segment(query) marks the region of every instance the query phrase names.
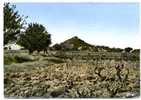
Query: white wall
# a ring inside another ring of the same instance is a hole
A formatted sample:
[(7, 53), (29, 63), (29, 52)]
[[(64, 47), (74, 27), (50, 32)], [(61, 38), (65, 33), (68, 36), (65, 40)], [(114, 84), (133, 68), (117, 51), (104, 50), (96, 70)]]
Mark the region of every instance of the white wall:
[(20, 46), (15, 43), (11, 44), (8, 44), (3, 47), (7, 47), (9, 51), (9, 46), (11, 49), (12, 50), (21, 50), (19, 49), (24, 48)]

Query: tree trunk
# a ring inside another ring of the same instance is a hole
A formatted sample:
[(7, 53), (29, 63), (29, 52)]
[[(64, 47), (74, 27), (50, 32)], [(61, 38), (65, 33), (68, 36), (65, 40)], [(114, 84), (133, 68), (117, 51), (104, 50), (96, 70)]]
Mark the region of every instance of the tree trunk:
[(29, 55), (33, 54), (33, 50), (29, 50)]
[(37, 50), (38, 54), (40, 53), (40, 50)]
[(44, 54), (47, 54), (47, 49), (44, 49)]

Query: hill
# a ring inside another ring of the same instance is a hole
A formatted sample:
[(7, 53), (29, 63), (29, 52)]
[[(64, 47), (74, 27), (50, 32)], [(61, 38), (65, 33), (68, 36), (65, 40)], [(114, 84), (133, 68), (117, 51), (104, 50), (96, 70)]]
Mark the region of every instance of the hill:
[(65, 50), (89, 50), (93, 48), (94, 48), (94, 46), (90, 44), (87, 43), (76, 36), (75, 36), (71, 38), (67, 40), (66, 40), (63, 42), (59, 44), (56, 44), (52, 47), (54, 48), (61, 49), (61, 48)]
[[(111, 52), (121, 52), (127, 48), (123, 49), (119, 48), (114, 48), (116, 47), (110, 48), (111, 47), (100, 45), (102, 46), (98, 45), (93, 45), (88, 43), (76, 36), (75, 36), (71, 38), (66, 40), (63, 42), (59, 44), (56, 44), (51, 47), (53, 50), (80, 50), (78, 51), (83, 50), (85, 50), (99, 52), (99, 51), (102, 52), (100, 51), (104, 52), (102, 51), (106, 52), (104, 51)], [(134, 51), (138, 53), (139, 53), (139, 49), (135, 49), (131, 51), (135, 52)]]

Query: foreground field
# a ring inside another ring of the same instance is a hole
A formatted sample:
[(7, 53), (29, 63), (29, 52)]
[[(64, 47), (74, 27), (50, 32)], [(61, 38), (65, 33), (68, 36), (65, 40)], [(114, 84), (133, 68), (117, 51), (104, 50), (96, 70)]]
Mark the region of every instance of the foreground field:
[(137, 60), (134, 61), (128, 60), (129, 61), (111, 59), (105, 60), (107, 59), (87, 59), (91, 57), (86, 55), (84, 59), (82, 56), (80, 60), (80, 56), (79, 54), (79, 59), (76, 57), (70, 58), (65, 56), (65, 54), (61, 56), (58, 56), (57, 54), (53, 56), (40, 55), (35, 57), (34, 55), (35, 60), (27, 62), (17, 63), (10, 63), (9, 65), (5, 65), (4, 68), (4, 93), (5, 97), (16, 98), (49, 98), (53, 97), (68, 98), (101, 98), (106, 97), (104, 98), (117, 97), (121, 98), (128, 97), (138, 97), (140, 93), (139, 94), (140, 86), (140, 76), (139, 61)]

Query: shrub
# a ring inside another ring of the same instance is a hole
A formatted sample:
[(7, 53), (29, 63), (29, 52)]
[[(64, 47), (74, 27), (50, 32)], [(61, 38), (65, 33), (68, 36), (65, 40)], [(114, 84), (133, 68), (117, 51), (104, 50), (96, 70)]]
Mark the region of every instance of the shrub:
[(15, 62), (20, 63), (29, 61), (33, 61), (36, 60), (33, 56), (27, 55), (17, 55), (14, 57), (15, 61)]
[(13, 62), (13, 58), (10, 56), (4, 56), (4, 65), (8, 65), (12, 63)]

